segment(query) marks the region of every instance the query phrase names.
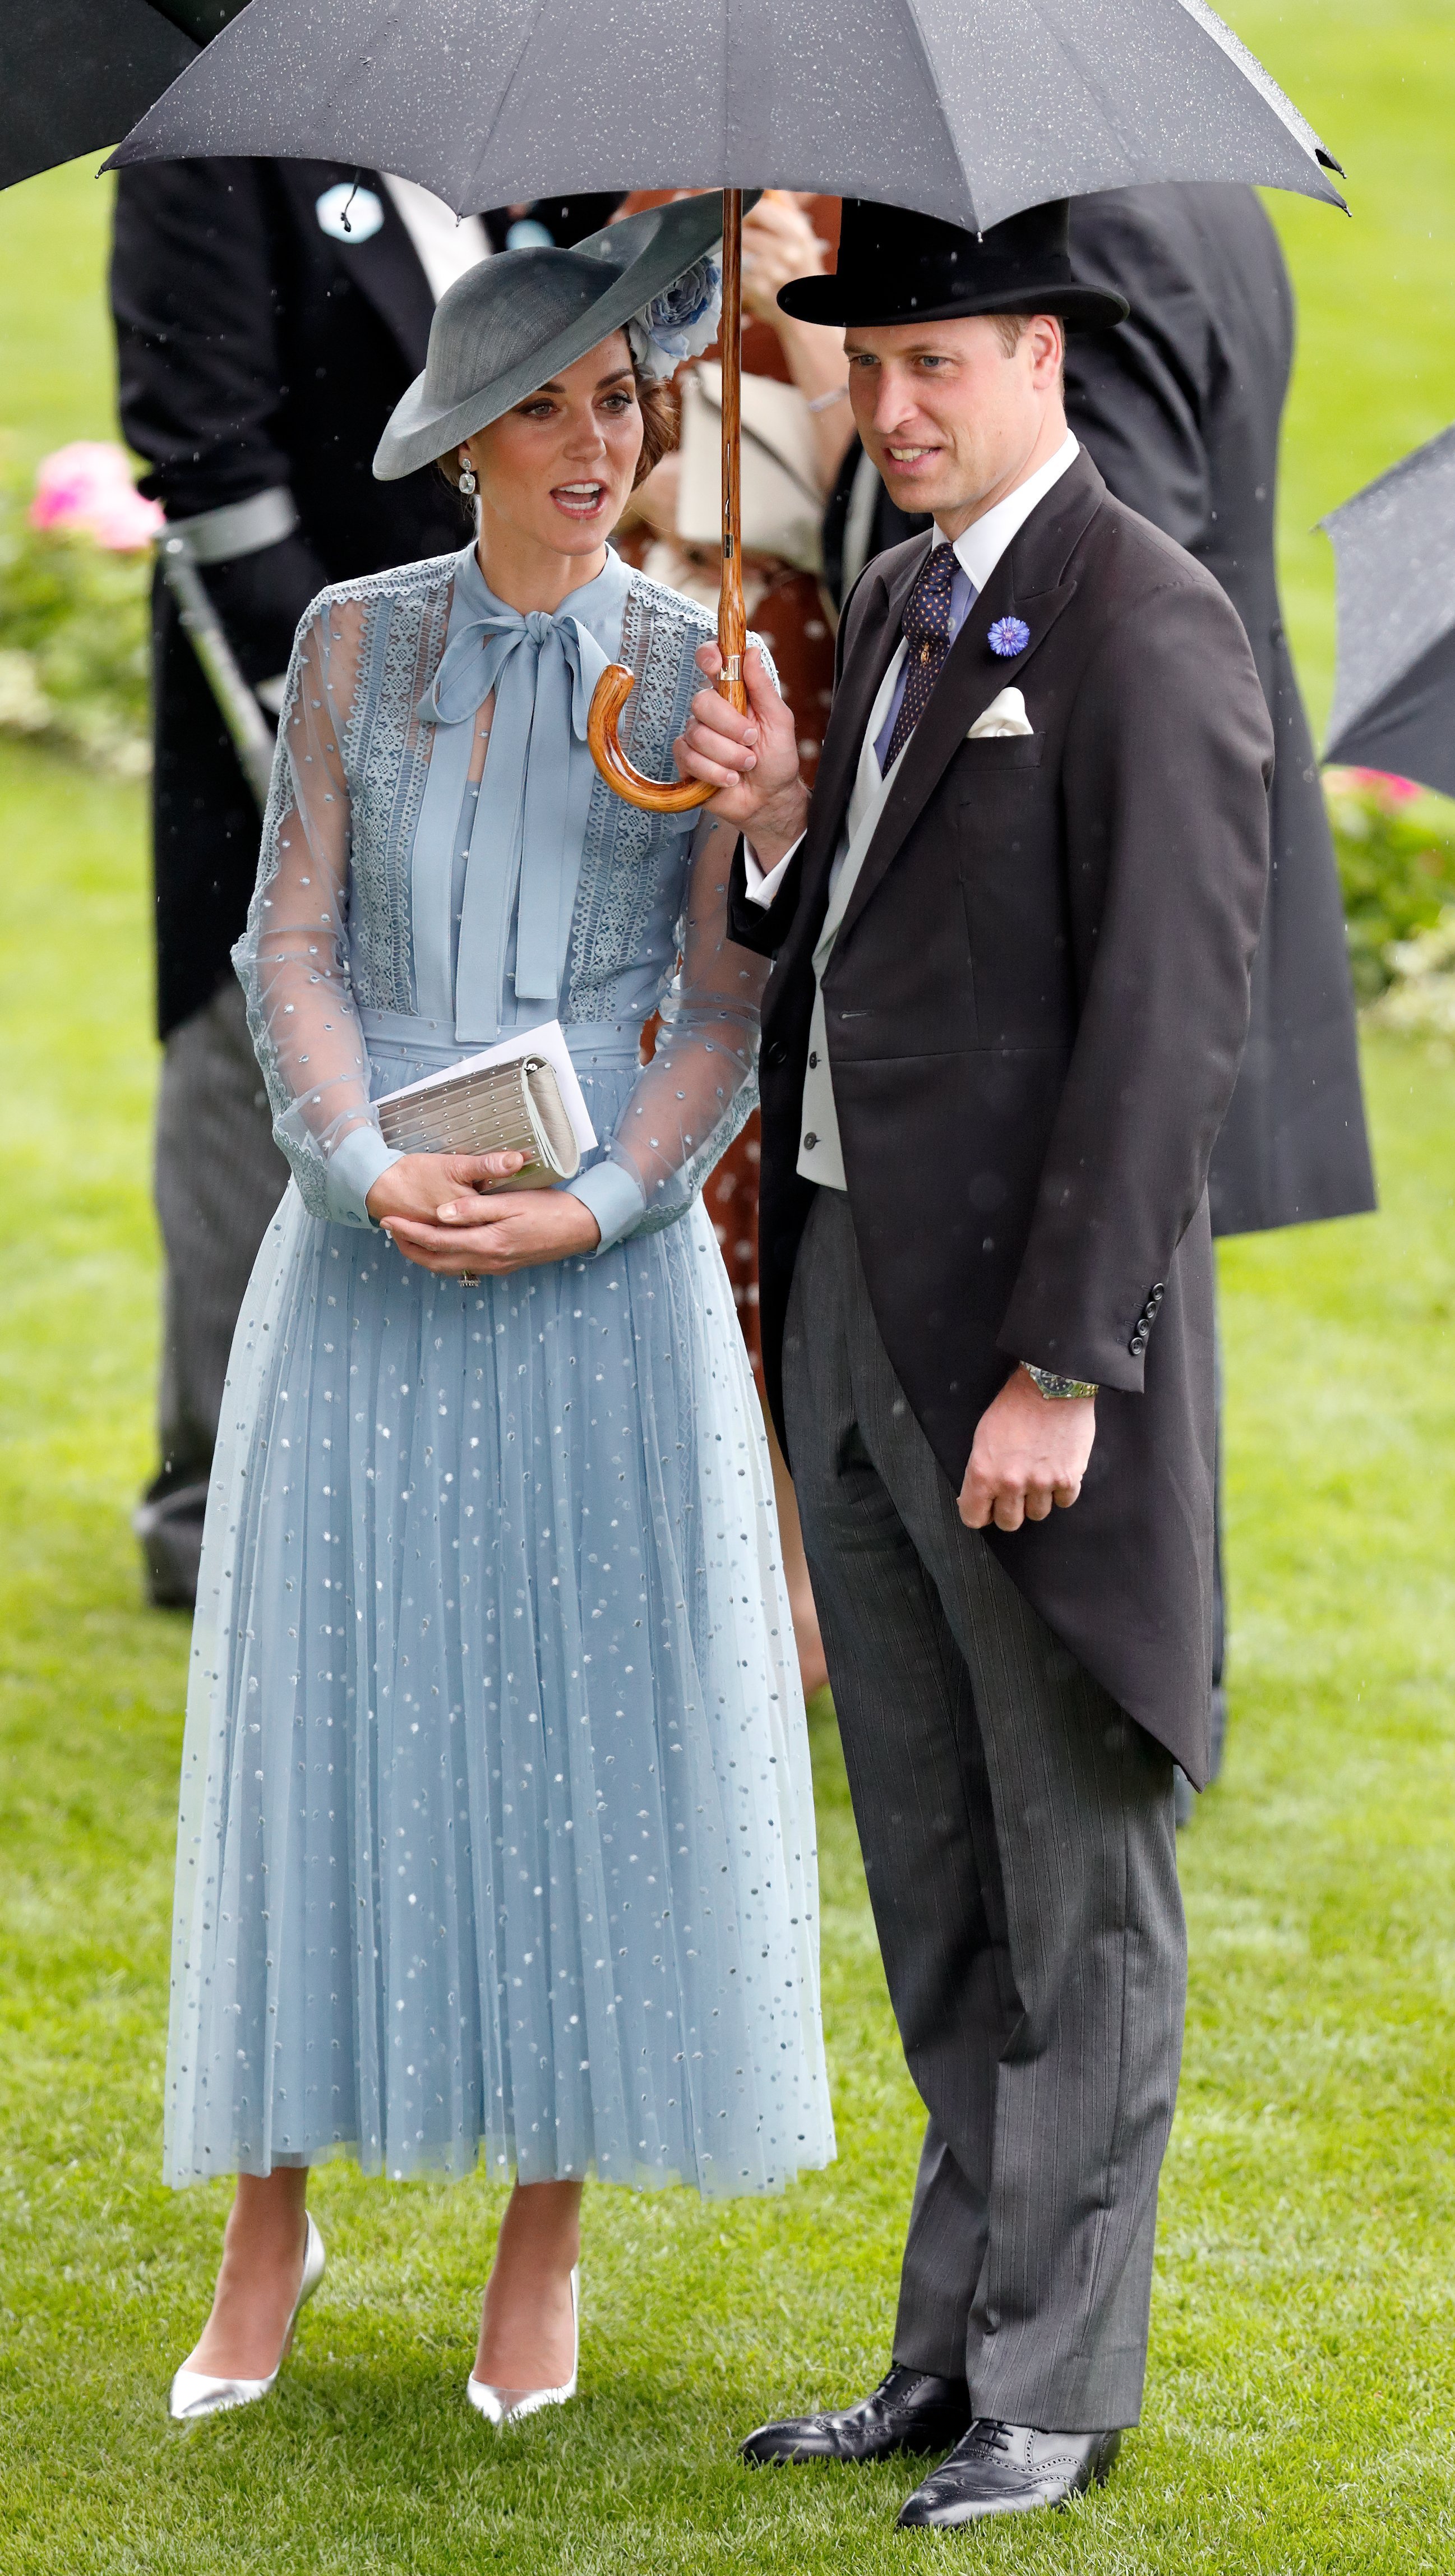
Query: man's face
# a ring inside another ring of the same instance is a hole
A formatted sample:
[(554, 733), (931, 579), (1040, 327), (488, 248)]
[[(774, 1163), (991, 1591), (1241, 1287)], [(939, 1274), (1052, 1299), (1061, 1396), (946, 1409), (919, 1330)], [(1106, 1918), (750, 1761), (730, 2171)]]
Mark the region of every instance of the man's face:
[(1020, 480), (1038, 447), (1064, 428), (1060, 391), (1063, 327), (1049, 316), (1031, 317), (1008, 354), (998, 321), (987, 315), (936, 322), (848, 329), (845, 336), (852, 406), (862, 441), (897, 506), (908, 512), (931, 512), (948, 535), (955, 536)]

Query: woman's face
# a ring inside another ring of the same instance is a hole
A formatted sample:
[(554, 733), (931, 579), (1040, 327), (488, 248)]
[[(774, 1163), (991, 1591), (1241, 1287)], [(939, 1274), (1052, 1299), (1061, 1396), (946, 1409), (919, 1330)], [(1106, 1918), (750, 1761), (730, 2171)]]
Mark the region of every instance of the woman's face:
[(642, 445), (644, 429), (625, 332), (612, 335), (464, 445), (479, 478), (482, 533), (488, 547), (492, 521), (559, 554), (586, 556), (597, 552), (626, 507)]

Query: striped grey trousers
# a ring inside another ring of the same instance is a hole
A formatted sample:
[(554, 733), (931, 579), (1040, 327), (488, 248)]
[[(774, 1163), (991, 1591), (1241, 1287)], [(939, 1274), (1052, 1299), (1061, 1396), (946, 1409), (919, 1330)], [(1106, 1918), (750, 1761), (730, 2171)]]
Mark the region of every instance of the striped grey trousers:
[(879, 1939), (908, 2067), (929, 2112), (903, 2262), (893, 2358), (928, 2372), (968, 2380), (975, 2414), (1057, 2431), (1121, 2428), (1138, 2420), (1145, 2365), (1158, 2177), (1174, 2109), (1185, 1993), (1185, 1931), (1176, 1869), (1172, 1761), (1098, 1686), (1031, 1609), (979, 1533), (970, 1531), (894, 1375), (871, 1310), (846, 1196), (820, 1189), (798, 1257), (784, 1340), (785, 1409), (791, 1463)]

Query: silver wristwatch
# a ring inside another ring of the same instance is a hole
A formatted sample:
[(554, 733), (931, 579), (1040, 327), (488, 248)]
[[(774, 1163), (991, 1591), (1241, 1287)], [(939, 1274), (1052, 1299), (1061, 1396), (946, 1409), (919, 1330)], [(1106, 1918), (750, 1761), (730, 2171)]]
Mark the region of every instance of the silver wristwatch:
[(1094, 1397), (1098, 1391), (1097, 1384), (1055, 1373), (1026, 1362), (1021, 1363), (1042, 1398), (1062, 1399)]

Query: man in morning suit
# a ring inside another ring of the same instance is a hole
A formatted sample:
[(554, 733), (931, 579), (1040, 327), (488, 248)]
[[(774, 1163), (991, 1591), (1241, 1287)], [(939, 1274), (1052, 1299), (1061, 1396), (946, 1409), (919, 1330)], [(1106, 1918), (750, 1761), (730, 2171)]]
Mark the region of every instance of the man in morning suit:
[[(1071, 332), (1064, 385), (1068, 421), (1113, 494), (1188, 549), (1223, 585), (1247, 629), (1273, 725), (1276, 757), (1270, 808), (1271, 888), (1252, 979), (1249, 1040), (1209, 1173), (1213, 1237), (1366, 1213), (1377, 1203), (1360, 1084), (1355, 1016), (1338, 873), (1313, 749), (1279, 603), (1275, 547), (1279, 439), (1294, 350), (1294, 294), (1275, 230), (1254, 188), (1186, 181), (1095, 193), (1071, 203), (1071, 251), (1079, 276), (1127, 298), (1129, 318), (1113, 332)], [(925, 523), (897, 511), (856, 438), (825, 520), (826, 573), (839, 598), (868, 557), (900, 542)], [(1221, 1582), (1215, 1612), (1213, 1777), (1219, 1765), (1223, 1733)]]
[(1173, 1819), (1174, 1760), (1199, 1784), (1208, 1766), (1213, 1509), (1213, 1346), (1207, 1164), (1237, 1076), (1266, 887), (1271, 728), (1245, 632), (1220, 587), (1180, 549), (1115, 500), (1067, 428), (1060, 387), (1065, 323), (1113, 326), (1126, 304), (1074, 275), (1064, 205), (1036, 208), (976, 238), (930, 219), (849, 200), (837, 275), (784, 288), (789, 311), (845, 325), (858, 430), (898, 506), (930, 511), (936, 525), (868, 568), (842, 619), (839, 681), (812, 804), (799, 786), (792, 728), (751, 656), (749, 716), (704, 690), (677, 755), (742, 829), (732, 884), (733, 936), (774, 959), (763, 1029), (762, 1314), (768, 1386), (794, 1475), (876, 1920), (905, 2053), (929, 2115), (905, 2250), (891, 2370), (858, 2406), (761, 2428), (743, 2447), (756, 2463), (952, 2450), (903, 2507), (906, 2526), (952, 2524), (1059, 2501), (1103, 2477), (1141, 2402), (1159, 2171), (1175, 2102), (1186, 1974)]

